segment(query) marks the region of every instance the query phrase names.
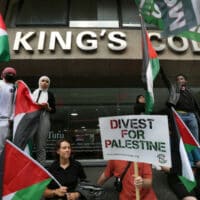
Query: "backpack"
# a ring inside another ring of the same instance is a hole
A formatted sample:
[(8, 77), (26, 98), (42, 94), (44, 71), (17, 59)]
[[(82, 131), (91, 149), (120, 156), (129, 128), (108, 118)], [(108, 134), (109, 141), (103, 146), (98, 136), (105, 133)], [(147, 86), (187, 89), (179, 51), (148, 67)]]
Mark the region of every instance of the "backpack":
[(77, 191), (81, 194), (81, 200), (105, 200), (105, 193), (104, 189), (100, 186), (93, 184), (92, 184), (88, 182), (80, 182), (77, 187), (76, 190)]

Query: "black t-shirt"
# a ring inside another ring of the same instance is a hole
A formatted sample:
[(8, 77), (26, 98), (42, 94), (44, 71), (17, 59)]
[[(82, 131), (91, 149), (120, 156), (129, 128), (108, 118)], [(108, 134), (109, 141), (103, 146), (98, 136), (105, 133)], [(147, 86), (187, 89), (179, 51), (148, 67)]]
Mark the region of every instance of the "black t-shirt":
[[(79, 180), (81, 181), (87, 178), (86, 177), (86, 176), (82, 166), (79, 162), (74, 160), (70, 160), (70, 165), (65, 169), (63, 169), (60, 165), (58, 161), (56, 161), (50, 166), (49, 171), (57, 180), (62, 186), (66, 186), (68, 188), (68, 192), (74, 192)], [(52, 180), (47, 187), (50, 189), (54, 189), (59, 188), (59, 187), (56, 182)]]
[(195, 102), (193, 97), (191, 93), (186, 89), (184, 90), (180, 90), (180, 96), (179, 100), (176, 105), (176, 107), (175, 105), (176, 110), (181, 110), (189, 112), (193, 112), (196, 110), (195, 106)]
[(134, 107), (134, 114), (144, 114), (145, 112), (145, 103), (136, 103)]

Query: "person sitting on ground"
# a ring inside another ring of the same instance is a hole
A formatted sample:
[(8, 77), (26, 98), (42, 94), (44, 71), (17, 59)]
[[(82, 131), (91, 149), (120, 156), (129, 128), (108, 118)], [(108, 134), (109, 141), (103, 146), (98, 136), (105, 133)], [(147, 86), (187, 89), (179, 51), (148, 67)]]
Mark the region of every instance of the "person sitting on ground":
[(66, 139), (62, 139), (57, 142), (56, 146), (56, 150), (57, 158), (52, 164), (49, 169), (49, 171), (57, 180), (62, 186), (60, 188), (55, 181), (51, 181), (49, 185), (47, 187), (44, 193), (44, 197), (49, 200), (52, 199), (75, 200), (82, 199), (81, 193), (76, 190), (79, 181), (82, 181), (86, 179), (86, 175), (83, 168), (79, 162), (75, 160), (71, 157), (71, 143)]

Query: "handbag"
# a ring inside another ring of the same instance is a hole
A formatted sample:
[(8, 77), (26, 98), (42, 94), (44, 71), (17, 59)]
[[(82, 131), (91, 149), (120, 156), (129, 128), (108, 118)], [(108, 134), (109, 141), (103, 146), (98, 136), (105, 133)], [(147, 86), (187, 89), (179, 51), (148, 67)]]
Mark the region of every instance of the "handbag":
[(90, 183), (90, 182), (83, 181), (79, 183), (76, 189), (76, 191), (78, 191), (81, 195), (81, 196), (80, 200), (104, 200), (105, 198), (105, 190), (100, 186)]
[(128, 169), (130, 166), (131, 162), (128, 162), (127, 166), (126, 167), (120, 177), (116, 177), (114, 184), (116, 191), (121, 192), (123, 187), (122, 182), (123, 179), (125, 175), (128, 170)]

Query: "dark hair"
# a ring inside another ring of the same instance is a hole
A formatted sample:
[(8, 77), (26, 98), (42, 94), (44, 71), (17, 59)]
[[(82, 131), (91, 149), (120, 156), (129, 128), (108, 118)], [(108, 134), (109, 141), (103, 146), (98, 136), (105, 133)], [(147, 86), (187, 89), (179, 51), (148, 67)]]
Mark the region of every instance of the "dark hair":
[(180, 76), (184, 77), (185, 80), (188, 80), (187, 76), (181, 73), (180, 73), (176, 75), (176, 81), (179, 76)]
[[(70, 148), (71, 146), (71, 141), (68, 139), (65, 138), (61, 139), (56, 142), (55, 151), (55, 157), (58, 161), (59, 159), (59, 154), (58, 156), (57, 152), (60, 148), (62, 142), (66, 142), (70, 144)], [(71, 157), (71, 156), (70, 155), (70, 157)]]
[(67, 139), (64, 138), (59, 140), (56, 142), (56, 150), (55, 148), (56, 151), (60, 149), (60, 146), (62, 142), (66, 142), (70, 144), (71, 147), (71, 141)]
[(136, 103), (141, 103), (139, 101), (140, 97), (144, 97), (145, 99), (144, 95), (138, 95), (136, 98)]

